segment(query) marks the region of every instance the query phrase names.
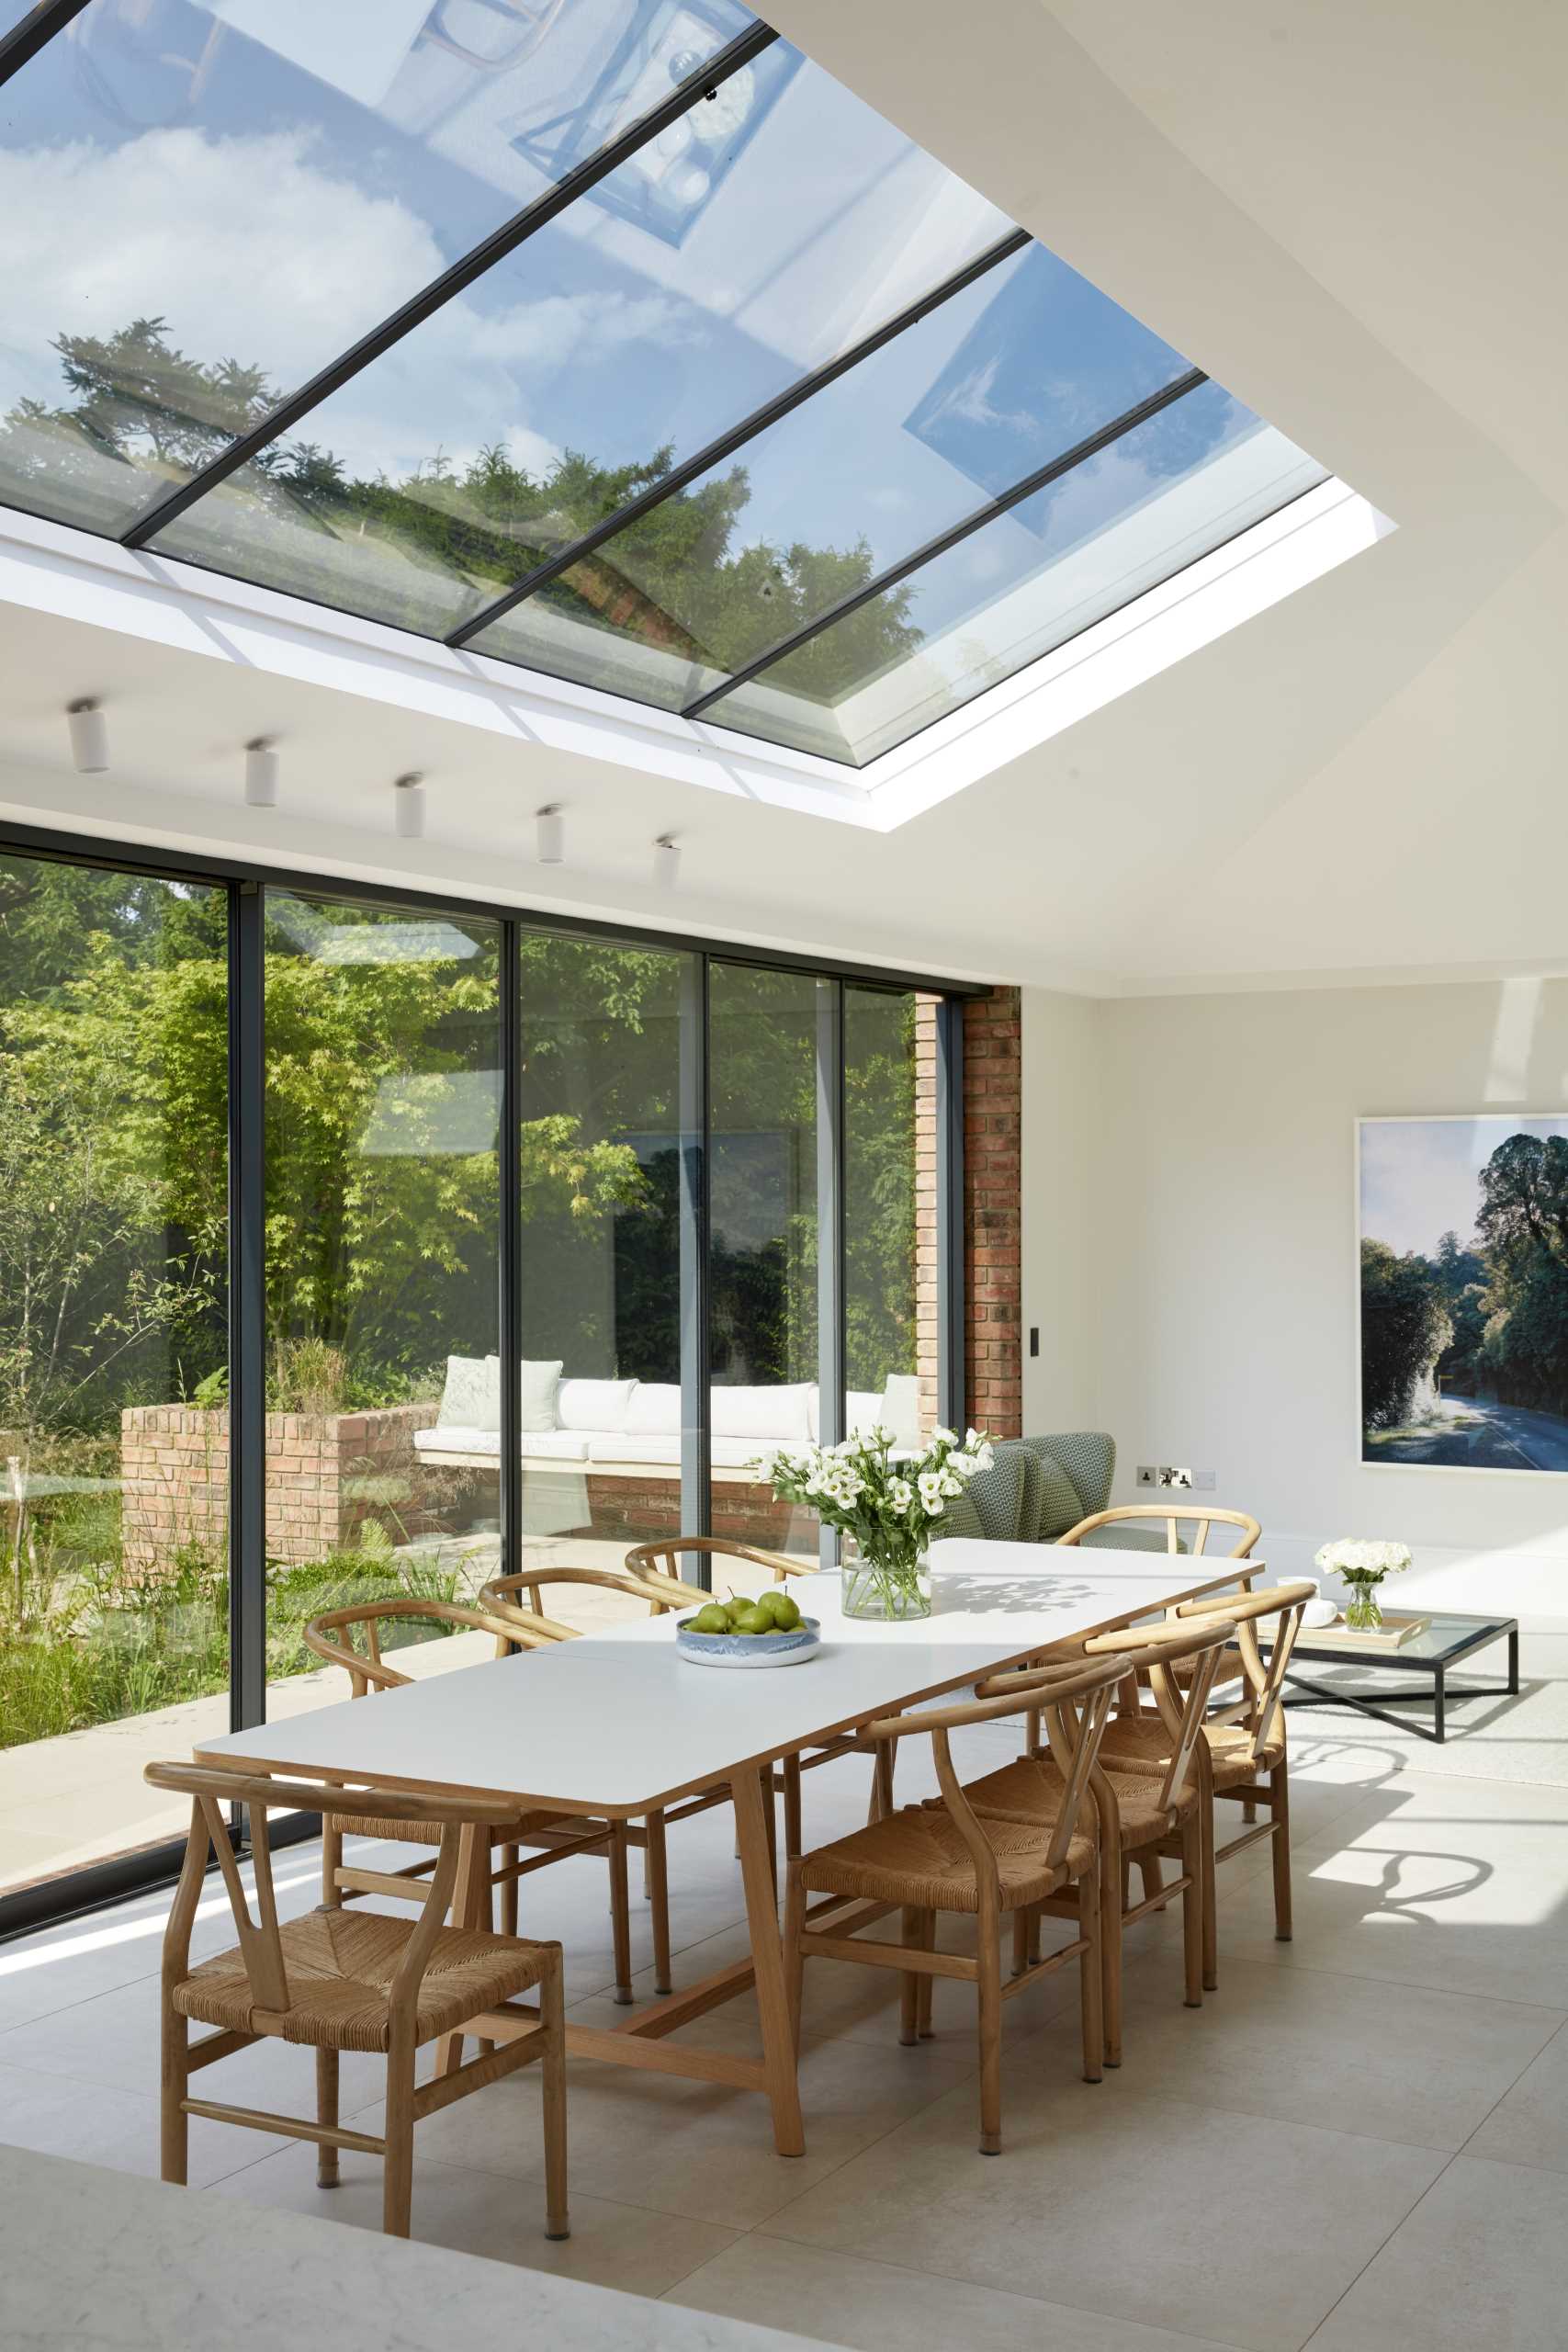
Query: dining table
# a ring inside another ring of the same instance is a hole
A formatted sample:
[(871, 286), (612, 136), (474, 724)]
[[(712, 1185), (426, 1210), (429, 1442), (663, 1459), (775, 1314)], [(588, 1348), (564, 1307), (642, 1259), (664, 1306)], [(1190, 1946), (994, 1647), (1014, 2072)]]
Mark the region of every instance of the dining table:
[[(640, 1819), (689, 1797), (729, 1789), (749, 1929), (749, 1955), (630, 2013), (613, 2028), (568, 2021), (568, 2054), (725, 2085), (766, 2098), (777, 2153), (798, 2156), (805, 2146), (779, 1925), (772, 1808), (777, 1766), (886, 1717), (1251, 1577), (1261, 1566), (1148, 1552), (953, 1539), (931, 1546), (931, 1614), (897, 1623), (846, 1616), (837, 1573), (807, 1573), (785, 1587), (822, 1637), (802, 1664), (783, 1669), (727, 1671), (695, 1665), (677, 1653), (673, 1613), (613, 1625), (558, 1644), (423, 1678), (406, 1686), (198, 1741), (200, 1761), (234, 1770), (518, 1800), (520, 1810), (614, 1821)], [(671, 2041), (681, 2027), (754, 1988), (761, 2029), (761, 2059)], [(473, 1856), (457, 1903), (468, 1923), (480, 1922), (486, 1858)], [(468, 2028), (501, 2041), (520, 2030), (498, 2015)]]

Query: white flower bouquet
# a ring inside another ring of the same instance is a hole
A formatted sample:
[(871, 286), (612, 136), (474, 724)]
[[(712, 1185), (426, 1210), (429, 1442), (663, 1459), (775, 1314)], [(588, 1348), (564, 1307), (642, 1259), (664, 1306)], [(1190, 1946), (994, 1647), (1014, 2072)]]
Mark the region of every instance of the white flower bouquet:
[(1413, 1557), (1408, 1547), (1399, 1543), (1338, 1539), (1322, 1546), (1314, 1557), (1316, 1567), (1337, 1575), (1350, 1589), (1351, 1598), (1345, 1610), (1346, 1624), (1353, 1630), (1372, 1631), (1382, 1623), (1382, 1612), (1376, 1590), (1387, 1575), (1409, 1568)]
[(778, 1498), (809, 1507), (849, 1539), (855, 1555), (845, 1563), (844, 1606), (847, 1613), (896, 1619), (929, 1615), (930, 1600), (923, 1556), (933, 1532), (939, 1532), (948, 1505), (993, 1458), (991, 1444), (982, 1432), (971, 1429), (962, 1442), (954, 1431), (939, 1429), (922, 1453), (895, 1454), (893, 1432), (880, 1426), (839, 1444), (779, 1450), (761, 1465)]

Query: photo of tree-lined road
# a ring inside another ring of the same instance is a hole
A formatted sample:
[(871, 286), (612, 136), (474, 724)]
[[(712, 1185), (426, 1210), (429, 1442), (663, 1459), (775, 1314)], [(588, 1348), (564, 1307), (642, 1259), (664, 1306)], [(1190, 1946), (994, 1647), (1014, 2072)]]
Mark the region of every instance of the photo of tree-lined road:
[(1568, 1117), (1486, 1117), (1371, 1120), (1360, 1122), (1360, 1324), (1362, 1456), (1365, 1461), (1568, 1473)]

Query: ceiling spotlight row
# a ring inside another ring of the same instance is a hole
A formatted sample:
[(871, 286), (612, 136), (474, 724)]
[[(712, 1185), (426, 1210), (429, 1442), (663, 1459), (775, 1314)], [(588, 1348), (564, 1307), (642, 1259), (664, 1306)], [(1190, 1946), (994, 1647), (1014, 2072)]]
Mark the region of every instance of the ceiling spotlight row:
[[(72, 755), (76, 769), (83, 774), (105, 773), (109, 767), (107, 724), (97, 699), (85, 696), (66, 707)], [(275, 740), (259, 736), (245, 744), (244, 796), (247, 806), (262, 809), (277, 806), (280, 761)], [(423, 775), (416, 771), (401, 775), (393, 781), (395, 832), (400, 839), (416, 840), (423, 837), (426, 797)], [(551, 801), (536, 810), (536, 858), (541, 865), (558, 865), (566, 862), (564, 804)], [(663, 833), (653, 843), (653, 880), (660, 888), (674, 888), (679, 879), (681, 851), (673, 833)]]

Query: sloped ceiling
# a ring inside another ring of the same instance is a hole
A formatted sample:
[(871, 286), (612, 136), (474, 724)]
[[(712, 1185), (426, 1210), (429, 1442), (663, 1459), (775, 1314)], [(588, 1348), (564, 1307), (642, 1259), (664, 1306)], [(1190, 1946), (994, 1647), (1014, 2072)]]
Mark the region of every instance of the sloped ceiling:
[[(522, 749), (397, 738), (386, 715), (300, 702), (291, 774), (320, 773), (261, 842), (237, 798), (231, 745), (275, 722), (244, 680), (227, 682), (231, 711), (78, 628), (39, 616), (0, 642), (0, 797), (12, 812), (337, 864), (341, 870), (482, 888), (519, 899), (962, 972), (1102, 990), (1568, 967), (1563, 639), (1568, 614), (1568, 319), (1560, 293), (1568, 207), (1560, 108), (1568, 80), (1568, 11), (1504, 0), (1480, 15), (1464, 0), (1315, 0), (1317, 5), (987, 0), (955, 13), (947, 0), (777, 0), (771, 21), (1390, 514), (1399, 529), (1377, 548), (921, 819), (881, 837), (581, 763), (570, 779), (572, 869), (546, 875), (528, 862), (531, 809), (558, 780)], [(95, 662), (122, 692), (113, 785), (64, 767), (60, 695), (96, 690)], [(395, 765), (424, 764), (441, 783), (428, 842), (414, 850), (368, 836)], [(650, 835), (673, 825), (685, 848), (678, 908), (645, 878)]]

